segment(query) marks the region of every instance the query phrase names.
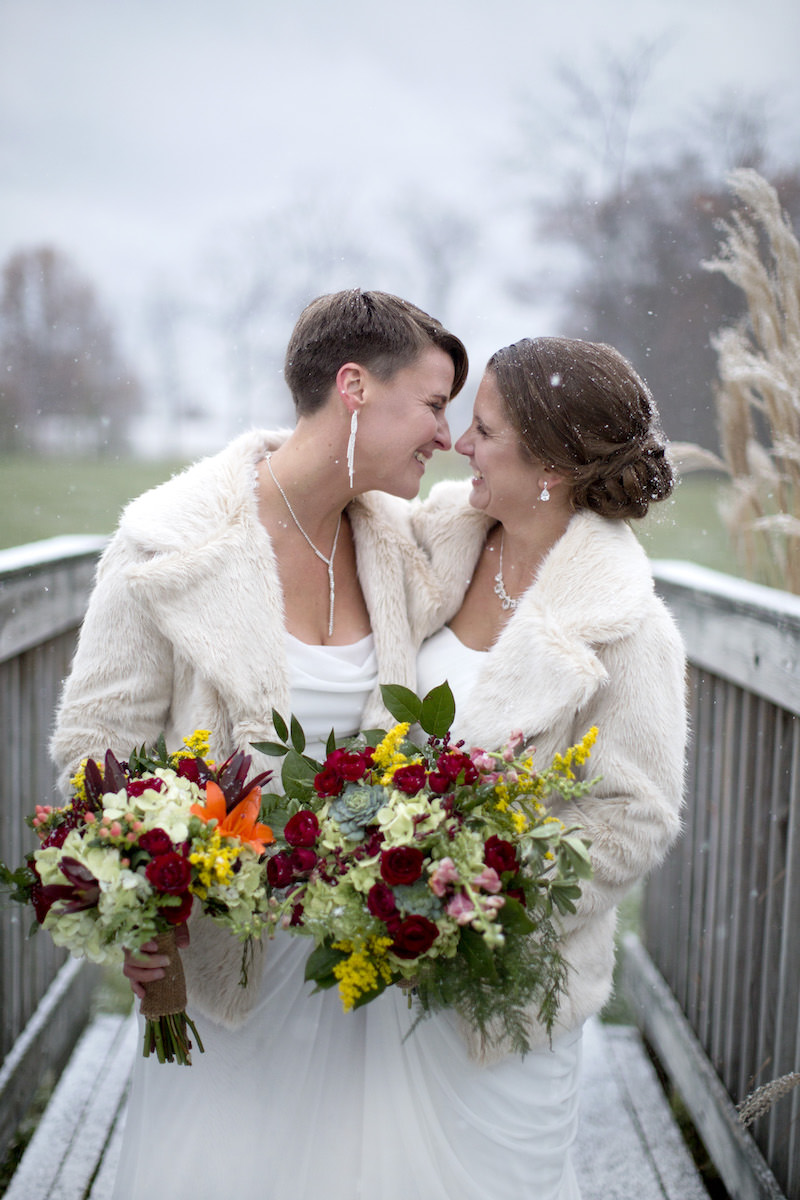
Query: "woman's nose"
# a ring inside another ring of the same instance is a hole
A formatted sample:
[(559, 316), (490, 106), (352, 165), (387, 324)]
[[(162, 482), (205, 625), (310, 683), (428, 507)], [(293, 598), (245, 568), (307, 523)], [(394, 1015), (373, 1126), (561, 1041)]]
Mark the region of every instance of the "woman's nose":
[(452, 445), (451, 435), (446, 415), (443, 412), (437, 427), (437, 446), (442, 450), (449, 450)]

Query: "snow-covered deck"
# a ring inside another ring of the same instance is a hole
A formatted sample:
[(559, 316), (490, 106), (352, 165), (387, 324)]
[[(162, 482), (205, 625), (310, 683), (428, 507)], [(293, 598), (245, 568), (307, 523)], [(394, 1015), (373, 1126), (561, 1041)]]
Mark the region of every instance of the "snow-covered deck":
[[(582, 1115), (576, 1164), (584, 1200), (705, 1200), (707, 1195), (679, 1132), (637, 1030), (627, 1026), (607, 1026), (591, 1020), (585, 1031)], [(101, 1015), (92, 1022), (79, 1042), (6, 1193), (5, 1200), (110, 1200), (125, 1113), (127, 1083), (134, 1054), (140, 1052), (134, 1017)]]

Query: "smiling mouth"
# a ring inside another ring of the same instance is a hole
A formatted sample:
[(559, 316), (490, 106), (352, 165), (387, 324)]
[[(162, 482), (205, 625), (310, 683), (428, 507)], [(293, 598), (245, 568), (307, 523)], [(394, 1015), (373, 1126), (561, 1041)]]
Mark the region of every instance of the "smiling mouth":
[(417, 451), (414, 455), (415, 460), (424, 468), (426, 464), (426, 458), (422, 451)]

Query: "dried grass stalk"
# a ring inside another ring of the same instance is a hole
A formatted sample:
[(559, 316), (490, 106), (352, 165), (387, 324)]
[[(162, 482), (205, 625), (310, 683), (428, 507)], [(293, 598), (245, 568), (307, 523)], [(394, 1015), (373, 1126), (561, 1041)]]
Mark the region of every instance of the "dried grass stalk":
[(732, 172), (729, 183), (741, 206), (721, 228), (724, 235), (717, 258), (701, 264), (708, 270), (720, 272), (746, 293), (749, 319), (737, 327), (720, 330), (713, 343), (718, 355), (719, 381), (715, 391), (724, 466), (732, 482), (721, 513), (747, 574), (763, 582), (800, 594), (800, 320), (800, 245), (771, 185), (754, 170), (742, 169)]

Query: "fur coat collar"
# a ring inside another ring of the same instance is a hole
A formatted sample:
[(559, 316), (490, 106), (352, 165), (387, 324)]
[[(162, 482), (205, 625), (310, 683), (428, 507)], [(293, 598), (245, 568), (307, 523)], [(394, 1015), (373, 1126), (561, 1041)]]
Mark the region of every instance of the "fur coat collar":
[[(513, 620), (505, 626), (483, 668), (473, 701), (459, 717), (458, 735), (488, 747), (500, 746), (508, 736), (509, 695), (514, 697), (515, 726), (531, 739), (555, 727), (561, 728), (608, 681), (601, 648), (630, 636), (652, 610), (655, 601), (653, 580), (646, 555), (628, 525), (584, 511), (575, 514), (566, 531), (546, 557), (533, 584), (525, 591)], [(414, 513), (413, 525), (417, 537), (430, 556), (432, 572), (437, 581), (438, 602), (430, 617), (433, 628), (445, 623), (458, 611), (493, 520), (466, 506), (469, 484), (446, 482), (433, 489), (430, 499)], [(535, 687), (531, 679), (531, 662), (536, 664)]]

